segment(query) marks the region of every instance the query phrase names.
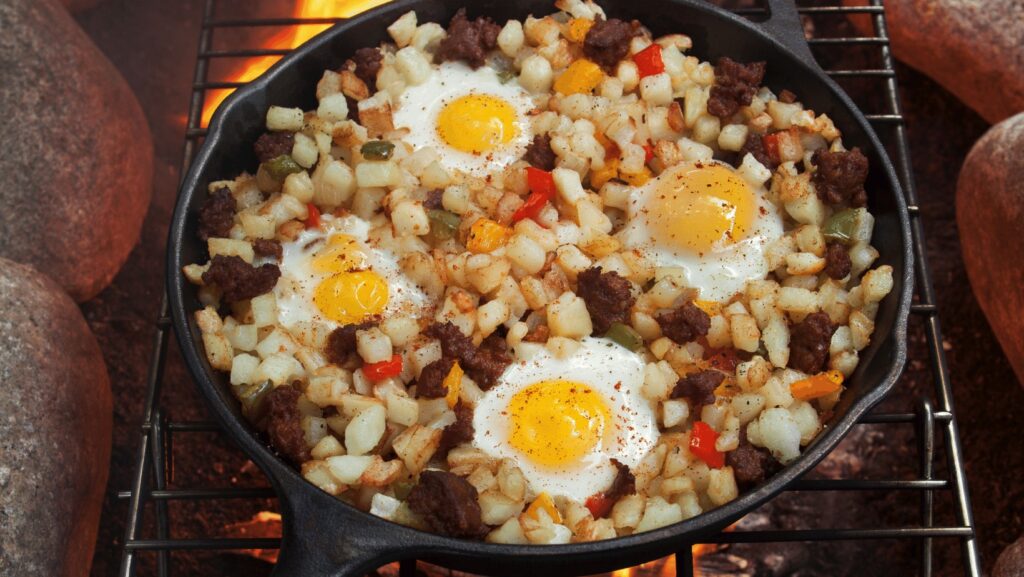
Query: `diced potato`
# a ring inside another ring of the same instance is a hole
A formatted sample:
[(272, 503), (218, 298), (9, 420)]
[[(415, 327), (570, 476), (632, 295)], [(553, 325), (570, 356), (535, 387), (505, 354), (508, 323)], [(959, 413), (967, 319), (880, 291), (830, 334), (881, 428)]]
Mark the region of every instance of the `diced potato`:
[[(424, 467), (436, 450), (440, 442), (442, 430), (416, 424), (403, 431), (393, 442), (393, 447), (397, 456), (402, 460), (408, 470), (413, 474), (418, 474)], [(448, 458), (451, 459), (451, 452)]]
[(376, 455), (374, 459), (360, 477), (360, 484), (365, 486), (378, 487), (387, 487), (399, 478), (403, 469), (402, 461), (396, 460), (385, 461), (380, 457)]
[(304, 111), (300, 108), (287, 108), (276, 106), (270, 106), (267, 113), (266, 120), (266, 125), (269, 131), (288, 131), (295, 132), (301, 130), (304, 124)]
[(732, 341), (735, 347), (741, 350), (749, 352), (753, 352), (757, 351), (760, 345), (761, 333), (754, 318), (745, 314), (739, 314), (731, 316), (729, 320)]
[(499, 527), (488, 534), (485, 540), (490, 543), (509, 544), (525, 545), (529, 543), (517, 518), (509, 519)]
[(322, 490), (333, 496), (337, 496), (347, 489), (346, 485), (341, 483), (332, 472), (330, 466), (324, 460), (313, 460), (302, 464), (301, 472), (303, 477), (308, 481)]
[(419, 415), (419, 404), (412, 398), (394, 393), (390, 393), (386, 396), (387, 414), (388, 421), (407, 427), (417, 423)]
[(215, 256), (237, 256), (248, 263), (252, 263), (254, 256), (254, 251), (251, 243), (247, 241), (225, 238), (220, 238), (212, 237), (207, 240), (208, 249), (211, 259)]
[(223, 371), (228, 371), (232, 370), (233, 352), (230, 342), (221, 334), (207, 333), (202, 335), (205, 350), (207, 359), (211, 366), (215, 369)]
[(644, 497), (638, 494), (631, 494), (621, 498), (615, 504), (612, 509), (611, 518), (616, 528), (621, 529), (629, 529), (636, 528), (644, 515), (646, 503)]
[(508, 57), (514, 58), (523, 45), (525, 38), (521, 22), (513, 19), (508, 21), (499, 34), (497, 40), (499, 49)]
[(420, 202), (411, 200), (404, 200), (393, 207), (391, 214), (391, 220), (397, 235), (410, 235), (421, 236), (427, 234), (430, 230), (430, 222), (425, 210)]
[(372, 496), (369, 512), (373, 515), (389, 520), (396, 520), (399, 510), (402, 505), (401, 501), (384, 493), (376, 493)]
[(344, 447), (335, 437), (328, 435), (320, 440), (311, 450), (311, 454), (313, 458), (323, 460), (332, 457), (344, 454)]
[(349, 485), (356, 484), (369, 466), (373, 463), (375, 458), (380, 459), (376, 456), (360, 455), (361, 456), (350, 455), (341, 455), (326, 459), (326, 462), (332, 476), (339, 482)]
[(386, 425), (386, 409), (377, 403), (364, 409), (355, 416), (346, 428), (345, 433), (345, 446), (349, 455), (363, 455), (368, 453), (376, 447), (385, 431)]
[(709, 498), (716, 506), (720, 506), (734, 499), (738, 496), (738, 490), (732, 467), (728, 466), (711, 470), (707, 494)]
[(313, 195), (312, 202), (319, 206), (331, 208), (343, 204), (349, 200), (355, 191), (355, 175), (347, 164), (338, 160), (334, 160), (317, 165), (312, 177), (313, 187)]
[(809, 290), (803, 288), (789, 287), (782, 287), (779, 292), (778, 302), (778, 306), (781, 310), (793, 313), (804, 314), (809, 314), (815, 312), (818, 308), (818, 302), (815, 294)]
[(668, 74), (664, 73), (660, 73), (644, 77), (640, 82), (640, 90), (641, 98), (651, 106), (668, 106), (672, 101), (672, 83)]
[(230, 384), (235, 385), (252, 384), (256, 382), (255, 377), (260, 361), (257, 357), (247, 354), (241, 354), (234, 357), (230, 367)]
[(320, 99), (317, 114), (320, 118), (333, 122), (346, 120), (349, 112), (347, 102), (344, 94), (332, 94)]
[(390, 360), (393, 355), (393, 349), (391, 340), (378, 327), (372, 327), (365, 330), (360, 330), (356, 332), (356, 339), (357, 351), (364, 362), (370, 364)]
[(779, 408), (772, 408), (764, 411), (757, 421), (760, 444), (770, 451), (776, 459), (785, 465), (800, 455), (800, 432), (796, 422), (787, 409)]
[(655, 529), (679, 522), (683, 520), (682, 511), (678, 504), (666, 502), (662, 497), (651, 497), (647, 502), (642, 518), (636, 528), (637, 532), (649, 531)]
[(293, 355), (298, 349), (297, 345), (287, 331), (276, 327), (274, 330), (265, 336), (263, 340), (257, 345), (256, 350), (260, 357), (264, 359), (275, 354)]
[(361, 188), (382, 187), (387, 187), (397, 185), (399, 181), (398, 169), (394, 163), (390, 161), (365, 161), (358, 164), (355, 172), (357, 185)]
[(683, 399), (667, 400), (662, 402), (662, 423), (665, 428), (669, 428), (684, 423), (689, 416), (689, 404)]
[(544, 93), (550, 91), (553, 80), (553, 74), (550, 62), (545, 58), (538, 54), (534, 54), (523, 61), (520, 73), (519, 80), (520, 86), (533, 93)]
[[(342, 400), (342, 395), (348, 392), (351, 384), (351, 376), (339, 369), (338, 370), (342, 374), (330, 374), (316, 375), (311, 377), (307, 385), (306, 394), (310, 401), (321, 407), (334, 406), (340, 405)], [(348, 376), (347, 381), (342, 375)]]
[(421, 51), (414, 47), (409, 46), (401, 49), (395, 54), (395, 65), (402, 74), (408, 86), (415, 86), (421, 84), (430, 77), (431, 71), (431, 66), (429, 61)]
[(490, 490), (479, 495), (479, 501), (483, 522), (488, 525), (502, 525), (507, 521), (518, 516), (523, 507), (523, 502), (512, 499), (501, 492), (497, 490)]
[(865, 303), (877, 303), (890, 293), (894, 285), (892, 266), (884, 265), (865, 273), (861, 283), (861, 287), (863, 291), (863, 298)]
[(594, 328), (584, 301), (572, 292), (565, 292), (547, 307), (547, 323), (553, 335), (571, 338), (582, 338), (591, 334)]
[(417, 27), (417, 17), (415, 11), (410, 10), (394, 21), (387, 29), (387, 31), (398, 47), (403, 48), (411, 42)]

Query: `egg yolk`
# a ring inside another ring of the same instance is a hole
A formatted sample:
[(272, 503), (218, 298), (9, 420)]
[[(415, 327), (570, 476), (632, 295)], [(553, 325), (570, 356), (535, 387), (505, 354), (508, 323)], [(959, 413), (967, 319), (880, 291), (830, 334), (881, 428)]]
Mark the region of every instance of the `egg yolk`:
[(450, 146), (461, 151), (474, 154), (484, 153), (507, 143), (517, 136), (516, 112), (512, 105), (503, 99), (492, 95), (482, 94), (470, 94), (459, 98), (449, 103), (441, 110), (437, 120), (437, 130), (441, 139)]
[(347, 272), (364, 268), (367, 258), (360, 248), (358, 241), (349, 235), (339, 234), (329, 238), (325, 247), (321, 249), (313, 259), (313, 269), (318, 272), (333, 274)]
[(751, 225), (756, 207), (754, 195), (747, 183), (733, 171), (721, 166), (714, 165), (692, 167), (664, 174), (657, 180), (649, 194), (645, 209), (645, 218), (651, 227), (653, 236), (662, 243), (693, 252), (704, 252), (720, 242), (732, 243), (744, 239)]
[(578, 461), (601, 443), (606, 429), (611, 422), (611, 413), (604, 398), (587, 385), (567, 380), (554, 380), (536, 383), (524, 388), (514, 395), (509, 404), (509, 412), (511, 424), (510, 444), (535, 463), (546, 466), (555, 466), (568, 464)]
[(389, 294), (387, 283), (381, 276), (371, 271), (341, 272), (323, 281), (316, 287), (313, 298), (314, 303), (327, 318), (342, 324), (355, 324), (363, 321), (368, 317), (381, 314), (387, 305)]

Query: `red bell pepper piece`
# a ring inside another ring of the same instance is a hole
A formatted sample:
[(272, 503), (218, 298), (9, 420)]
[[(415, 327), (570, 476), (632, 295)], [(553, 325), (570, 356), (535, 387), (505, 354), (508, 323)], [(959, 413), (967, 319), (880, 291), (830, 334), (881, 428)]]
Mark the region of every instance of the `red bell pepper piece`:
[(709, 467), (716, 468), (720, 468), (724, 466), (725, 458), (725, 454), (715, 449), (715, 443), (719, 434), (706, 423), (702, 421), (697, 421), (693, 427), (691, 433), (689, 448), (692, 453), (706, 463)]
[(535, 219), (543, 208), (555, 195), (556, 190), (552, 173), (530, 166), (526, 168), (528, 183), (531, 193), (524, 204), (513, 215), (513, 221), (517, 222), (525, 218)]
[(780, 163), (781, 159), (779, 147), (779, 133), (766, 134), (762, 137), (762, 141), (766, 154), (776, 163)]
[(661, 47), (656, 44), (652, 44), (643, 50), (633, 55), (633, 60), (637, 66), (640, 78), (642, 78), (664, 72), (665, 68), (662, 58)]
[(308, 203), (307, 206), (308, 212), (308, 216), (305, 222), (306, 228), (316, 228), (320, 226), (321, 218), (321, 214), (318, 208), (312, 203)]
[(403, 368), (402, 356), (396, 353), (391, 359), (370, 364), (366, 364), (361, 368), (365, 376), (372, 382), (376, 382), (399, 375)]
[(654, 157), (654, 147), (650, 144), (645, 144), (642, 146), (645, 152), (645, 164), (649, 163)]
[(599, 519), (604, 517), (609, 513), (615, 503), (603, 493), (597, 493), (586, 500), (585, 505), (595, 519)]

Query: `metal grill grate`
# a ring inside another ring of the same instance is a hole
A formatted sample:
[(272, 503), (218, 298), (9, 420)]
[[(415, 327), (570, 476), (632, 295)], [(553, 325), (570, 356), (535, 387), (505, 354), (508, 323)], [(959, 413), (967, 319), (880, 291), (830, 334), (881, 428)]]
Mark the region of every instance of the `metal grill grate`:
[[(932, 576), (935, 540), (959, 541), (964, 576), (980, 577), (981, 571), (956, 421), (953, 411), (951, 386), (932, 282), (925, 254), (922, 224), (911, 170), (905, 123), (902, 115), (881, 0), (873, 0), (869, 6), (816, 5), (799, 8), (811, 25), (818, 19), (850, 14), (873, 19), (875, 36), (862, 37), (811, 38), (812, 49), (842, 48), (870, 51), (871, 68), (829, 69), (831, 77), (870, 83), (870, 91), (881, 99), (881, 111), (866, 115), (889, 150), (902, 183), (910, 213), (916, 265), (916, 290), (911, 333), (918, 331), (926, 344), (927, 358), (911, 359), (930, 368), (935, 389), (918, 395), (914, 410), (903, 412), (872, 412), (858, 424), (885, 427), (914, 425), (919, 460), (915, 479), (802, 479), (787, 490), (820, 493), (868, 491), (920, 493), (920, 514), (915, 523), (893, 527), (735, 530), (710, 537), (704, 543), (715, 544), (800, 542), (809, 548), (820, 542), (852, 540), (911, 540), (919, 544), (918, 576)], [(170, 504), (174, 501), (260, 499), (275, 498), (271, 488), (207, 488), (167, 489), (173, 453), (171, 440), (175, 435), (219, 434), (220, 425), (209, 421), (174, 421), (167, 418), (160, 405), (168, 341), (172, 330), (168, 305), (164, 297), (154, 337), (143, 416), (131, 488), (118, 494), (129, 503), (120, 576), (129, 577), (138, 573), (140, 555), (155, 556), (155, 573), (161, 577), (172, 575), (171, 551), (223, 551), (278, 548), (280, 539), (242, 538), (176, 538), (170, 534)], [(182, 171), (184, 175), (206, 132), (201, 124), (204, 100), (210, 90), (239, 87), (240, 83), (211, 79), (211, 64), (219, 59), (285, 55), (288, 49), (214, 49), (214, 33), (230, 29), (336, 23), (339, 19), (250, 19), (228, 18), (217, 12), (218, 0), (205, 0), (198, 54), (191, 95)], [(684, 543), (675, 557), (678, 576), (693, 576), (692, 543)], [(735, 12), (756, 19), (766, 15), (762, 8), (741, 8)], [(399, 575), (412, 577), (416, 572), (416, 561), (402, 562)], [(952, 519), (952, 523), (936, 524), (936, 517)], [(152, 525), (144, 523), (148, 511), (154, 516)]]

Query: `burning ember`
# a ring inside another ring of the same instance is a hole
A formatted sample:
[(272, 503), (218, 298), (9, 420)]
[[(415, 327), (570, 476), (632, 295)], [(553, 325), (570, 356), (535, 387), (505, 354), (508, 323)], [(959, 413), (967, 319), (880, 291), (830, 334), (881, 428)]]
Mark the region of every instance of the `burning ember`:
[[(336, 18), (348, 18), (385, 3), (390, 0), (297, 0), (296, 6), (292, 16), (299, 19)], [(328, 24), (309, 24), (284, 28), (267, 41), (264, 49), (295, 49), (331, 26)], [(248, 82), (260, 76), (282, 57), (273, 55), (252, 58), (247, 60), (233, 73), (225, 79), (232, 82)], [(211, 90), (207, 95), (202, 117), (202, 125), (206, 126), (221, 103), (232, 93), (234, 89)]]

